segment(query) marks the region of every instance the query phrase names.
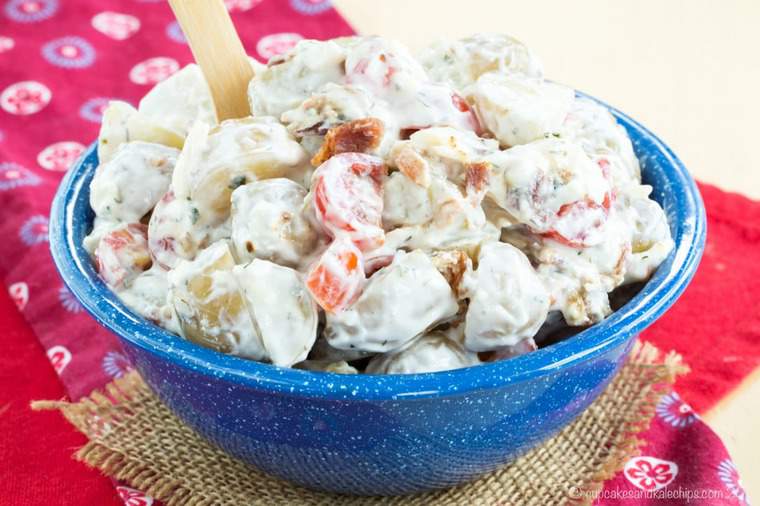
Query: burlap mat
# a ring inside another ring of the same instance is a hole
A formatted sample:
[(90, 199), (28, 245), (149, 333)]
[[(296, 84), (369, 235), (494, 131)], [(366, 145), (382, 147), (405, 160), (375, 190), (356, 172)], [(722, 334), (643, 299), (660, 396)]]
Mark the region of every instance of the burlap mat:
[(591, 502), (577, 497), (589, 498), (637, 451), (640, 443), (635, 434), (648, 427), (658, 399), (667, 391), (677, 375), (688, 370), (673, 352), (664, 357), (651, 345), (637, 343), (627, 363), (601, 396), (574, 422), (548, 441), (502, 469), (473, 482), (449, 489), (412, 496), (371, 498), (344, 496), (310, 491), (264, 474), (230, 457), (198, 436), (160, 403), (135, 371), (76, 403), (57, 401), (35, 401), (34, 409), (57, 409), (91, 441), (75, 453), (75, 458), (162, 501), (168, 506), (302, 505), (306, 506), (377, 505), (548, 505)]

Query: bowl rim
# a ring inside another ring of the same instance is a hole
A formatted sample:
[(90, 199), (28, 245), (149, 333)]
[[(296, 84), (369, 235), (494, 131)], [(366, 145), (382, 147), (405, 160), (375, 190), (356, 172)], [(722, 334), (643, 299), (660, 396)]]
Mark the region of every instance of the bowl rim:
[(196, 345), (149, 322), (127, 308), (98, 277), (85, 250), (72, 236), (75, 204), (80, 197), (87, 174), (96, 168), (86, 162), (96, 149), (96, 143), (92, 144), (66, 174), (57, 190), (51, 209), (49, 235), (52, 256), (63, 281), (88, 312), (102, 325), (128, 343), (182, 368), (236, 384), (291, 396), (372, 401), (446, 397), (499, 388), (570, 368), (616, 348), (641, 331), (666, 311), (681, 294), (695, 273), (703, 251), (706, 233), (705, 211), (698, 188), (682, 162), (658, 137), (629, 116), (597, 99), (577, 91), (579, 97), (588, 98), (608, 109), (620, 123), (652, 143), (659, 156), (664, 158), (671, 172), (669, 179), (683, 190), (676, 200), (680, 215), (685, 215), (674, 249), (638, 294), (603, 321), (551, 346), (507, 360), (448, 371), (402, 375), (351, 375), (286, 368), (224, 354)]

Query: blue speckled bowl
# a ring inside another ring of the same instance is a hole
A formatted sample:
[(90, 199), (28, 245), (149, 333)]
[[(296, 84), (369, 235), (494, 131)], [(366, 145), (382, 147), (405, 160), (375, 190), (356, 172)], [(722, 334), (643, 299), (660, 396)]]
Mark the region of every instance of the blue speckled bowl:
[(670, 307), (688, 284), (699, 262), (705, 239), (705, 214), (698, 190), (682, 163), (658, 138), (623, 113), (612, 110), (631, 136), (647, 182), (655, 187), (654, 196), (667, 213), (677, 247), (639, 294), (605, 321), (562, 342), (510, 360), (448, 372), (398, 376), (343, 375), (287, 369), (225, 355), (195, 345), (148, 322), (131, 312), (99, 279), (81, 243), (94, 218), (89, 203), (89, 185), (98, 162), (95, 148), (90, 148), (64, 178), (53, 203), (50, 222), (50, 247), (62, 278), (81, 303), (101, 324), (119, 336), (131, 360), (161, 400), (190, 426), (228, 452), (269, 473), (311, 488), (357, 494), (401, 494), (457, 484), (498, 468), (560, 430), (589, 405), (606, 386), (626, 358), (636, 335)]

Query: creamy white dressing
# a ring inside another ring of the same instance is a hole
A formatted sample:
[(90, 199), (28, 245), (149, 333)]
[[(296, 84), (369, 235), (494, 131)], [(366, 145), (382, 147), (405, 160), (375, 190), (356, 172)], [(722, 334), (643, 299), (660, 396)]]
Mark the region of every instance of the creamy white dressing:
[(231, 197), (231, 238), (234, 245), (236, 256), (239, 261), (248, 261), (259, 258), (290, 266), (298, 266), (302, 261), (315, 247), (317, 240), (317, 233), (312, 227), (304, 212), (304, 201), (307, 191), (297, 183), (287, 179), (275, 178), (243, 185), (234, 190)]
[(454, 293), (445, 278), (440, 274), (426, 254), (418, 250), (410, 253), (398, 252), (392, 263), (373, 275), (358, 300), (344, 311), (327, 314), (325, 336), (331, 346), (341, 349), (353, 349), (372, 352), (385, 352), (399, 348), (427, 330), (453, 317), (458, 312), (458, 306)]
[(257, 326), (268, 359), (276, 365), (289, 366), (305, 360), (315, 341), (318, 321), (317, 307), (305, 287), (300, 274), (294, 270), (265, 260), (254, 259), (250, 264), (243, 266), (237, 265), (233, 271), (242, 290)]
[(199, 67), (195, 64), (190, 64), (154, 86), (141, 100), (138, 107), (140, 114), (154, 123), (182, 138), (186, 137), (190, 128), (197, 120), (212, 125), (217, 123), (216, 113), (208, 86)]
[(605, 226), (604, 241), (599, 244), (581, 249), (570, 247), (552, 240), (543, 240), (535, 256), (539, 263), (538, 271), (553, 300), (552, 309), (561, 311), (570, 325), (586, 325), (600, 321), (610, 313), (608, 298), (607, 294), (622, 283), (624, 278), (626, 261), (630, 253), (630, 230), (620, 216), (615, 213)]
[(329, 42), (301, 41), (289, 54), (271, 60), (266, 69), (254, 77), (249, 88), (249, 98), (255, 113), (277, 116), (300, 141), (311, 154), (315, 152), (322, 137), (330, 128), (349, 121), (372, 117), (380, 120), (384, 127), (383, 138), (374, 153), (385, 156), (393, 143), (409, 133), (433, 126), (449, 126), (465, 130), (479, 129), (477, 118), (463, 98), (450, 85), (430, 80), (422, 66), (402, 44), (377, 37), (355, 37)]
[(96, 215), (94, 219), (92, 229), (83, 241), (83, 245), (90, 255), (93, 256), (95, 251), (99, 244), (103, 236), (115, 228), (123, 225), (122, 223), (115, 221), (99, 217)]
[(150, 266), (151, 262), (145, 226), (137, 223), (121, 224), (108, 231), (99, 242), (94, 252), (94, 257), (99, 273), (108, 285), (118, 289), (130, 285), (133, 279)]
[(573, 141), (581, 146), (587, 154), (593, 158), (609, 158), (611, 163), (611, 175), (616, 187), (621, 188), (631, 183), (636, 184), (641, 182), (639, 162), (634, 153), (631, 141), (623, 127), (617, 123), (611, 113), (600, 105), (586, 98), (576, 98), (560, 130), (562, 137)]
[(382, 139), (377, 148), (371, 153), (384, 156), (400, 135), (396, 118), (385, 101), (379, 99), (361, 86), (327, 83), (296, 107), (283, 113), (280, 118), (290, 133), (301, 140), (303, 146), (313, 155), (319, 147), (325, 134), (332, 128), (349, 121), (367, 118), (376, 118), (382, 122), (384, 130)]
[(674, 248), (666, 215), (641, 182), (638, 162), (627, 134), (607, 110), (590, 100), (574, 98), (573, 90), (544, 80), (541, 64), (523, 44), (504, 35), (477, 35), (434, 45), (417, 60), (402, 44), (377, 37), (354, 37), (323, 41), (302, 41), (289, 52), (256, 67), (248, 90), (254, 116), (218, 123), (205, 80), (197, 66), (190, 65), (150, 90), (137, 109), (123, 102), (111, 102), (105, 112), (98, 147), (101, 163), (90, 187), (95, 224), (84, 242), (105, 282), (138, 314), (203, 346), (252, 359), (318, 371), (400, 374), (439, 371), (505, 359), (537, 349), (533, 338), (559, 325), (588, 326), (610, 314), (609, 293), (622, 284), (646, 280)]
[(499, 235), (499, 230), (487, 221), (481, 205), (475, 205), (463, 195), (455, 184), (448, 180), (437, 177), (433, 177), (428, 191), (430, 200), (434, 208), (432, 220), (422, 225), (414, 227), (414, 232), (406, 244), (410, 248), (422, 249), (427, 251), (459, 249), (474, 253), (479, 245), (491, 239), (496, 240)]
[(397, 170), (387, 177), (384, 184), (383, 207), (383, 224), (386, 229), (391, 229), (404, 226), (422, 225), (432, 220), (434, 213), (434, 204), (431, 199), (429, 189), (419, 185)]
[[(203, 140), (199, 139), (193, 143), (204, 146), (201, 150), (190, 148), (194, 153), (186, 167), (181, 160), (174, 179), (174, 188), (185, 188), (183, 193), (191, 199), (199, 213), (198, 223), (212, 228), (229, 218), (230, 196), (233, 190), (241, 185), (261, 179), (292, 176), (297, 179), (303, 179), (303, 171), (308, 170), (306, 153), (279, 122), (269, 117), (260, 117), (225, 121), (209, 131)], [(183, 182), (177, 181), (180, 168)], [(199, 126), (198, 137), (203, 136)]]
[(473, 84), (466, 89), (466, 97), (474, 103), (475, 109), (483, 125), (503, 146), (510, 147), (527, 143), (559, 132), (570, 110), (574, 97), (574, 90), (561, 85), (518, 75), (488, 73), (483, 75)]
[(101, 164), (109, 161), (123, 144), (135, 141), (141, 141), (165, 145), (173, 148), (182, 149), (185, 137), (165, 127), (138, 111), (126, 102), (116, 101), (111, 101), (103, 112), (101, 126), (98, 139), (98, 158)]
[(224, 352), (263, 361), (268, 358), (259, 329), (251, 315), (246, 299), (238, 281), (239, 273), (234, 272), (235, 264), (227, 243), (223, 241), (219, 241), (206, 248), (192, 261), (182, 260), (168, 273), (169, 299), (175, 310), (184, 336), (193, 341)]
[[(632, 232), (631, 245), (631, 254), (626, 258), (624, 283), (629, 283), (646, 280), (665, 259), (674, 247), (674, 242), (671, 236), (667, 218), (662, 208), (654, 201), (648, 198), (637, 198), (633, 196), (629, 206), (622, 211)], [(644, 186), (647, 195), (651, 188)]]
[(543, 284), (523, 252), (511, 245), (499, 242), (491, 242), (481, 246), (477, 268), (472, 272), (465, 273), (462, 283), (462, 292), (470, 299), (465, 319), (464, 343), (467, 348), (476, 351), (488, 351), (516, 345), (522, 340), (532, 338), (546, 319), (549, 306), (549, 297)]
[(585, 244), (592, 244), (602, 240), (597, 230), (604, 220), (605, 200), (612, 190), (601, 168), (590, 159), (578, 145), (556, 138), (547, 138), (496, 153), (490, 157), (493, 167), (492, 176), (487, 194), (492, 200), (520, 222), (527, 225), (537, 234), (558, 232), (569, 240), (579, 240)]
[(160, 199), (153, 210), (148, 226), (148, 239), (151, 256), (159, 265), (166, 269), (174, 268), (180, 259), (192, 260), (199, 251), (212, 242), (208, 228), (200, 226), (198, 222), (199, 212), (195, 204), (187, 197), (182, 197), (175, 194), (174, 189), (170, 187), (169, 191)]
[[(422, 170), (424, 174), (419, 184), (426, 186), (431, 174), (435, 174), (446, 178), (456, 183), (463, 191), (467, 191), (467, 169), (475, 164), (482, 163), (488, 165), (483, 171), (490, 174), (490, 163), (487, 157), (498, 152), (499, 147), (496, 141), (479, 137), (473, 132), (459, 130), (448, 127), (435, 127), (418, 131), (411, 136), (409, 141), (399, 142), (393, 149), (391, 156), (394, 164), (403, 172), (408, 173), (407, 165), (411, 165), (407, 161), (409, 150), (413, 151), (422, 161)], [(478, 195), (475, 201), (476, 206), (483, 195)]]
[(297, 107), (320, 87), (328, 83), (342, 82), (345, 72), (344, 64), (346, 56), (346, 49), (334, 41), (302, 40), (289, 52), (282, 56), (274, 57), (262, 71), (256, 73), (250, 83), (248, 92), (254, 116), (272, 116), (278, 118), (284, 112)]
[(442, 40), (436, 42), (422, 52), (420, 59), (430, 78), (435, 81), (449, 84), (460, 90), (473, 83), (484, 73), (494, 73), (508, 75), (521, 75), (538, 79), (543, 78), (543, 66), (537, 58), (523, 43), (505, 34), (477, 34), (458, 40)]
[(138, 222), (153, 209), (159, 200), (167, 191), (179, 151), (173, 148), (146, 142), (137, 141), (124, 144), (118, 149), (110, 160), (99, 165), (90, 186), (90, 204), (97, 217), (107, 220), (126, 223)]
[(477, 353), (468, 350), (456, 341), (449, 339), (443, 332), (435, 331), (421, 336), (410, 343), (402, 349), (376, 356), (368, 364), (366, 372), (370, 374), (410, 374), (436, 372), (473, 366), (480, 363)]
[(167, 272), (155, 263), (152, 268), (138, 275), (129, 286), (117, 292), (120, 298), (134, 311), (154, 323), (175, 333), (181, 332), (174, 308), (168, 301), (168, 287)]

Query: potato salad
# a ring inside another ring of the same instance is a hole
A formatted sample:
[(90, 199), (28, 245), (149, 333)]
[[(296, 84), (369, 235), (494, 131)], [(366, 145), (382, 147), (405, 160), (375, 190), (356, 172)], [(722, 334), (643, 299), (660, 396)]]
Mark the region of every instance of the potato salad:
[(541, 63), (525, 45), (507, 35), (482, 35), (437, 43), (416, 56), (398, 42), (376, 37), (350, 37), (324, 41), (306, 40), (264, 65), (252, 61), (254, 76), (248, 87), (252, 116), (219, 122), (201, 69), (191, 64), (157, 85), (135, 106), (115, 101), (105, 109), (98, 145), (99, 164), (90, 187), (90, 201), (96, 217), (85, 244), (103, 281), (134, 311), (154, 323), (193, 342), (218, 351), (279, 366), (351, 374), (410, 374), (468, 367), (532, 352), (551, 329), (593, 325), (611, 314), (609, 294), (619, 286), (646, 280), (674, 248), (665, 214), (641, 180), (639, 164), (628, 135), (604, 107), (575, 95), (573, 89), (545, 80)]

